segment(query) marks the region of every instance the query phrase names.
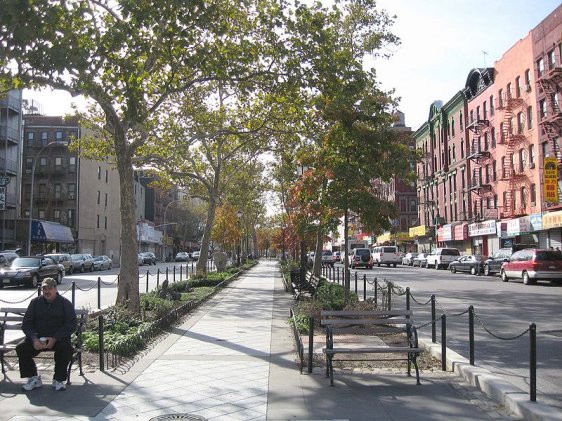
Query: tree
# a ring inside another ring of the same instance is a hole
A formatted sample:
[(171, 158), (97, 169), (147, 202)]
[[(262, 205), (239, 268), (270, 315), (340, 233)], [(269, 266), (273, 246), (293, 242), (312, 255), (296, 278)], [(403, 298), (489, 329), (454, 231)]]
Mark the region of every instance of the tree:
[(192, 91), (211, 81), (239, 82), (250, 89), (252, 81), (271, 71), (278, 33), (280, 6), (275, 0), (255, 2), (232, 2), (228, 0), (215, 0), (211, 2), (172, 0), (165, 1), (107, 0), (39, 0), (32, 2), (5, 2), (0, 11), (0, 86), (14, 88), (48, 86), (91, 98), (103, 118), (99, 131), (107, 133), (109, 142), (99, 148), (112, 152), (119, 175), (121, 198), (121, 274), (116, 301), (128, 304), (132, 312), (140, 312), (138, 280), (136, 224), (133, 188), (133, 168), (157, 122), (154, 118), (162, 104), (173, 94)]

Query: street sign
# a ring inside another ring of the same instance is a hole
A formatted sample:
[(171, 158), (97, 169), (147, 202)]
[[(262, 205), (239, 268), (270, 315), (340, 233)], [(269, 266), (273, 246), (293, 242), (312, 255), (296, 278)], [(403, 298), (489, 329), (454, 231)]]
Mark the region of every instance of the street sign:
[(4, 187), (8, 185), (11, 179), (11, 177), (7, 176), (0, 176), (0, 187)]
[(6, 200), (5, 202), (6, 194), (6, 190), (5, 186), (0, 186), (0, 210), (5, 210), (6, 208)]

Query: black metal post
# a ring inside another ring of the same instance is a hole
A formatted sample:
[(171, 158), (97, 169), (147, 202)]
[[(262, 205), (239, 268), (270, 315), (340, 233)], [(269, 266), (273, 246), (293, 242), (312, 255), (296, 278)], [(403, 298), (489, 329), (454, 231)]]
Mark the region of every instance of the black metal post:
[(392, 290), (393, 286), (392, 283), (387, 281), (387, 292), (388, 296), (387, 305), (388, 310), (391, 310), (392, 308)]
[(183, 272), (182, 274), (183, 268), (184, 267), (180, 264), (179, 268), (180, 270), (180, 282), (182, 281), (183, 277)]
[(146, 293), (150, 292), (149, 291), (149, 270), (147, 270), (146, 275)]
[(530, 401), (535, 402), (536, 400), (536, 370), (537, 366), (536, 343), (536, 324), (531, 322), (530, 327)]
[(41, 290), (42, 286), (41, 288), (41, 284), (40, 282), (37, 286), (37, 295), (38, 297), (41, 296), (41, 292), (42, 292)]
[(469, 355), (470, 365), (474, 365), (474, 353), (475, 349), (474, 348), (475, 344), (474, 339), (474, 308), (471, 304), (471, 306), (469, 306)]
[(98, 277), (97, 284), (98, 288), (98, 309), (101, 309), (101, 277)]
[(431, 297), (431, 317), (432, 323), (431, 321), (432, 329), (432, 343), (436, 343), (437, 342), (436, 335), (436, 304), (435, 297), (434, 293)]
[(357, 287), (358, 275), (357, 270), (354, 275), (354, 281), (355, 285), (354, 290), (356, 294), (357, 292)]
[(72, 288), (71, 292), (72, 296), (72, 302), (74, 308), (75, 306), (75, 295), (76, 285), (75, 281), (72, 281)]
[(337, 270), (336, 283), (339, 284), (340, 274), (340, 270), (338, 267)]
[(406, 309), (409, 310), (410, 310), (410, 289), (408, 286), (406, 289)]
[(446, 371), (447, 370), (446, 363), (446, 316), (444, 313), (441, 317), (441, 331), (442, 329), (441, 335), (442, 345), (441, 343), (442, 349), (442, 371)]
[(175, 284), (176, 280), (176, 268), (174, 264), (173, 269), (173, 281)]
[(159, 278), (160, 274), (160, 270), (158, 267), (157, 272), (157, 287), (159, 284)]
[(99, 357), (99, 361), (100, 371), (104, 372), (104, 329), (103, 314), (101, 311), (98, 317), (98, 331)]
[(314, 318), (310, 316), (309, 321), (309, 343), (308, 358), (308, 362), (307, 369), (308, 373), (312, 373), (313, 363), (313, 351), (314, 329)]
[(374, 300), (375, 306), (378, 306), (378, 282), (377, 277), (375, 277), (373, 285), (374, 285)]
[(367, 285), (367, 280), (366, 273), (363, 278), (363, 300), (366, 301)]

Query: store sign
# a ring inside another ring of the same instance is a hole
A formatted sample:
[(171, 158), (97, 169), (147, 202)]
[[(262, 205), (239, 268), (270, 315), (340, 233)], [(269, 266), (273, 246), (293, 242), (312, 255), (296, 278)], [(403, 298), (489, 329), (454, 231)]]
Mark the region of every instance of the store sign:
[(531, 231), (541, 231), (543, 228), (542, 218), (542, 214), (540, 213), (534, 213), (536, 214), (532, 214), (529, 216), (531, 227)]
[(470, 237), (496, 234), (496, 220), (490, 220), (488, 221), (482, 221), (484, 222), (470, 224), (468, 228)]
[(542, 223), (543, 229), (549, 229), (553, 228), (562, 227), (562, 211), (558, 211), (554, 212), (551, 212), (547, 213), (542, 216)]
[(464, 223), (463, 224), (457, 225), (454, 228), (454, 240), (458, 241), (462, 241), (468, 239), (468, 224)]
[(543, 175), (544, 193), (545, 201), (552, 203), (558, 203), (559, 199), (558, 194), (558, 163), (556, 157), (544, 157), (544, 168)]
[(425, 225), (421, 225), (419, 226), (413, 227), (409, 229), (409, 233), (410, 237), (423, 236), (425, 236), (427, 232), (426, 229), (427, 228)]
[(530, 232), (531, 230), (530, 218), (526, 216), (527, 217), (523, 217), (507, 221), (507, 237), (513, 237), (521, 234)]
[(440, 241), (450, 241), (453, 239), (452, 234), (452, 226), (449, 224), (442, 227), (442, 236), (444, 238)]

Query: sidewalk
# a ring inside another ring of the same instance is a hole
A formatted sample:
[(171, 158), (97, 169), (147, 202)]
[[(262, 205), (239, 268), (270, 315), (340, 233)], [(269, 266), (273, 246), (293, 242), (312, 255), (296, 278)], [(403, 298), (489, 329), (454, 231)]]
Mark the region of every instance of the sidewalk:
[(512, 419), (491, 400), (452, 372), (421, 372), (421, 387), (403, 373), (382, 370), (374, 373), (337, 373), (335, 387), (330, 387), (322, 369), (316, 367), (312, 374), (299, 374), (292, 334), (287, 323), (292, 299), (284, 290), (275, 261), (264, 261), (217, 294), (125, 372), (86, 373), (84, 379), (73, 372), (73, 384), (64, 392), (54, 392), (50, 387), (51, 372), (42, 372), (45, 387), (30, 392), (22, 393), (19, 373), (12, 369), (0, 384), (0, 420), (39, 420), (54, 419), (99, 420), (203, 419), (214, 420), (418, 420), (495, 420)]

